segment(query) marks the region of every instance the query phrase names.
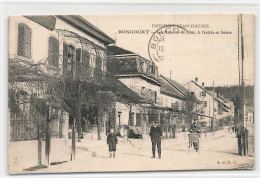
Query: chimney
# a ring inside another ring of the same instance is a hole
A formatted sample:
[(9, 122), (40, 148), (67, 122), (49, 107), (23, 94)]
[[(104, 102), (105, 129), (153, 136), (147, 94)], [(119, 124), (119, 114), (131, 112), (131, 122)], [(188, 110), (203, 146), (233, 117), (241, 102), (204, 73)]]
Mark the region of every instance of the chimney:
[(198, 78), (196, 76), (195, 80), (196, 84), (198, 82)]
[(202, 82), (202, 86), (204, 89), (204, 82)]

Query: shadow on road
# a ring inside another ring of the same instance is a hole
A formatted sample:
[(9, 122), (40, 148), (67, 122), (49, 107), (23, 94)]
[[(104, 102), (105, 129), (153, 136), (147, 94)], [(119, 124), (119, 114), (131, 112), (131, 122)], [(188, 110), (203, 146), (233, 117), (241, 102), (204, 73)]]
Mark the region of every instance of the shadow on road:
[(129, 155), (133, 155), (143, 157), (149, 158), (150, 157), (142, 154), (128, 153), (123, 153), (121, 154)]

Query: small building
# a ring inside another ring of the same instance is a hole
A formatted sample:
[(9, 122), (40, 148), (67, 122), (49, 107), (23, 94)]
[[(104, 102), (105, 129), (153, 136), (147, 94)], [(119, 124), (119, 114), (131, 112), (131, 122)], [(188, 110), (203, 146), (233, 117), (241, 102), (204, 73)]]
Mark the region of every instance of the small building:
[(246, 119), (246, 123), (249, 124), (253, 125), (254, 123), (254, 108), (251, 106), (246, 106), (245, 109), (246, 107), (245, 111)]

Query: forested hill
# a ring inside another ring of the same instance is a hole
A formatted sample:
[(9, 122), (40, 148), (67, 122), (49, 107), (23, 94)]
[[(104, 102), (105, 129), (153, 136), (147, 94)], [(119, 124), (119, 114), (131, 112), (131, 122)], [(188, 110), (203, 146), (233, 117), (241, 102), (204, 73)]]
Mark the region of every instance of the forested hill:
[[(225, 96), (224, 97), (224, 98), (231, 99), (237, 95), (239, 95), (240, 91), (239, 86), (223, 86), (219, 87), (215, 87), (215, 91), (221, 95)], [(246, 86), (245, 89), (245, 97), (248, 104), (252, 106), (254, 101), (254, 86)], [(212, 87), (205, 87), (206, 90), (212, 90)]]

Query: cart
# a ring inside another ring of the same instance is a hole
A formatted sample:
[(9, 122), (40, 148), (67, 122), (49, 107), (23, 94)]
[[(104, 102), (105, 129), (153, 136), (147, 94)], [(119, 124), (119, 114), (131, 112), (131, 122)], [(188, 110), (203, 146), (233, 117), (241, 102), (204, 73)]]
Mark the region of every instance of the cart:
[(200, 134), (198, 133), (190, 133), (189, 135), (188, 133), (189, 141), (189, 151), (187, 152), (190, 152), (190, 148), (193, 147), (194, 147), (194, 149), (197, 153), (199, 150), (199, 142)]

